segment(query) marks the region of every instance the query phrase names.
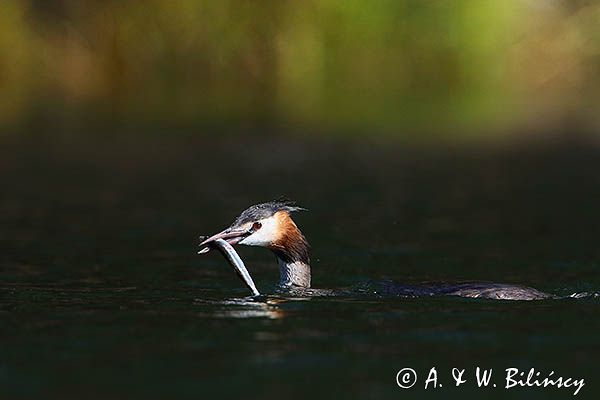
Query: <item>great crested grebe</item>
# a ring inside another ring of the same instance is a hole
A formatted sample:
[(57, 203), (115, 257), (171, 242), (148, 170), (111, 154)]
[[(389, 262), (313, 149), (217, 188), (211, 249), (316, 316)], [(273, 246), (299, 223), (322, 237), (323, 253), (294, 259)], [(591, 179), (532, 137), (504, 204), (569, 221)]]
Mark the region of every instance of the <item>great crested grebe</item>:
[[(242, 245), (263, 247), (271, 250), (276, 256), (280, 271), (279, 289), (284, 290), (311, 289), (311, 271), (309, 255), (309, 245), (306, 239), (291, 217), (291, 212), (306, 210), (290, 201), (272, 201), (251, 206), (240, 214), (230, 227), (202, 241), (199, 254), (208, 252), (221, 239), (233, 246), (238, 244)], [(552, 298), (553, 296), (528, 287), (513, 285), (490, 283), (467, 283), (414, 286), (397, 284), (389, 280), (379, 284), (385, 295), (396, 296), (416, 297), (438, 295), (449, 295), (465, 297), (512, 300), (532, 300)], [(322, 291), (331, 294), (331, 289)]]

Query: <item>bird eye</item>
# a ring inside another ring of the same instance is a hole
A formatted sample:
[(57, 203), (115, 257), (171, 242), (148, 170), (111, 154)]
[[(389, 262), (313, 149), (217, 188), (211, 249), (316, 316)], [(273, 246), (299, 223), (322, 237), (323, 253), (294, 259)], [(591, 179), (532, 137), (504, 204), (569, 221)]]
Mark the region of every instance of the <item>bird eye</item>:
[(252, 230), (254, 231), (259, 230), (262, 226), (263, 225), (259, 222), (254, 222), (252, 226)]

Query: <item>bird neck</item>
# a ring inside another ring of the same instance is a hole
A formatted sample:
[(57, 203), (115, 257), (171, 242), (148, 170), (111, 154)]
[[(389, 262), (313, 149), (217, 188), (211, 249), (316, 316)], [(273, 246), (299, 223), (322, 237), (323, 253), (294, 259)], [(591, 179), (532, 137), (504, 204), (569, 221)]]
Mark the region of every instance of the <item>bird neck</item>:
[(307, 262), (296, 260), (287, 260), (280, 258), (278, 254), (277, 256), (280, 272), (280, 276), (279, 287), (294, 287), (311, 288), (311, 271), (310, 266)]
[(280, 270), (280, 280), (279, 285), (283, 287), (290, 287), (292, 286), (306, 288), (310, 288), (311, 284), (311, 273), (309, 255), (309, 244), (304, 236), (290, 217), (288, 213), (282, 213), (277, 216), (280, 218), (281, 233), (278, 239), (270, 247), (277, 257)]

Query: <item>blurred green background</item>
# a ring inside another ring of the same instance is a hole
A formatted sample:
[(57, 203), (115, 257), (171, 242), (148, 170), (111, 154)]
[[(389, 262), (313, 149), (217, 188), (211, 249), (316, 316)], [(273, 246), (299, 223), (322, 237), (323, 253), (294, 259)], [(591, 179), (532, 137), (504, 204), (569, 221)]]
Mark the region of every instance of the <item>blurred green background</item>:
[(391, 0), (371, 2), (351, 0), (291, 1), (158, 1), (2, 0), (0, 18), (0, 127), (11, 128), (26, 126), (32, 122), (54, 123), (54, 127), (93, 126), (105, 121), (138, 125), (154, 124), (198, 127), (212, 125), (293, 128), (302, 132), (337, 132), (345, 134), (383, 134), (406, 138), (426, 138), (503, 135), (530, 130), (542, 130), (575, 122), (593, 128), (599, 121), (596, 104), (600, 96), (600, 2), (587, 0), (456, 0), (451, 1)]

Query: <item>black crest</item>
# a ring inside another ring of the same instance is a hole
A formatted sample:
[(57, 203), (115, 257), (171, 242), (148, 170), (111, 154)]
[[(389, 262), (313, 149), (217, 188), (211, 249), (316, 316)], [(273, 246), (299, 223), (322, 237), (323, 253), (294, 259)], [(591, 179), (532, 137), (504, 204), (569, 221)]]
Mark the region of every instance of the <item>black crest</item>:
[(280, 211), (294, 212), (299, 211), (306, 211), (306, 209), (298, 206), (295, 202), (288, 200), (276, 200), (268, 202), (254, 205), (243, 211), (237, 218), (232, 225), (232, 227), (237, 227), (243, 225), (248, 222), (254, 221), (270, 217)]

